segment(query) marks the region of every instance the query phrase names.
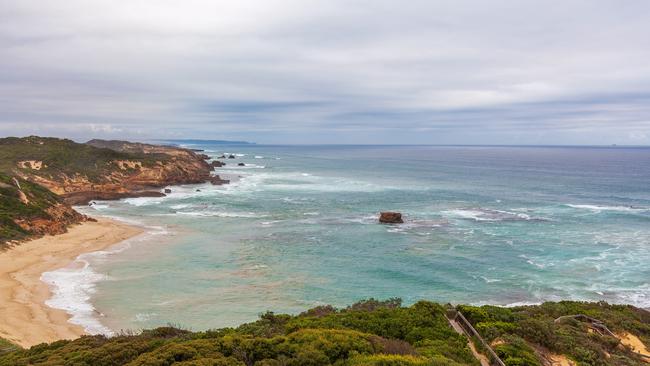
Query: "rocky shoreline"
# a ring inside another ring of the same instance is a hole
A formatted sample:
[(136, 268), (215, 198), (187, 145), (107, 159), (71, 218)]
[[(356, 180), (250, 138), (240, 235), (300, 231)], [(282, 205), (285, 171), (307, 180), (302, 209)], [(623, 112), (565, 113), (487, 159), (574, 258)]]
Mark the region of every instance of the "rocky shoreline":
[(159, 189), (172, 185), (212, 183), (216, 185), (226, 184), (230, 182), (212, 173), (215, 169), (226, 164), (217, 160), (208, 163), (209, 156), (190, 149), (174, 146), (158, 145), (120, 141), (92, 140), (86, 144), (103, 149), (108, 149), (122, 153), (138, 154), (155, 159), (152, 164), (146, 164), (138, 160), (121, 160), (115, 162), (121, 169), (111, 173), (103, 179), (92, 181), (83, 177), (66, 177), (62, 179), (52, 180), (33, 174), (33, 180), (61, 196), (68, 205), (83, 205), (95, 200), (116, 200), (125, 198), (144, 197), (162, 197), (166, 194)]
[[(230, 181), (212, 173), (217, 169), (224, 166), (224, 162), (218, 160), (210, 161), (211, 157), (196, 150), (175, 146), (159, 145), (113, 140), (92, 140), (82, 144), (69, 140), (32, 136), (24, 138), (10, 138), (0, 139), (0, 152), (4, 158), (0, 166), (0, 172), (7, 175), (4, 185), (9, 205), (17, 205), (27, 213), (7, 218), (7, 225), (13, 225), (12, 234), (0, 237), (0, 241), (20, 241), (48, 234), (53, 235), (65, 233), (70, 226), (90, 219), (76, 212), (71, 205), (85, 205), (95, 200), (114, 200), (137, 197), (161, 197), (166, 195), (162, 188), (173, 185), (211, 183), (215, 185), (227, 185)], [(33, 192), (21, 189), (19, 181), (26, 182), (37, 187)], [(39, 199), (38, 195), (50, 197), (46, 200)]]

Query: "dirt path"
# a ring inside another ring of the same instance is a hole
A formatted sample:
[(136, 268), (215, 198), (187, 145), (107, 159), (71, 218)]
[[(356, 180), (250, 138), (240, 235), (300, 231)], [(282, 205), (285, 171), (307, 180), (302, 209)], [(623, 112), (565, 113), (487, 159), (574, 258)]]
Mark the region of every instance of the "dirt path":
[(628, 347), (633, 351), (644, 356), (645, 363), (650, 363), (650, 351), (642, 341), (636, 336), (630, 333), (622, 333), (616, 334), (620, 340), (622, 344)]

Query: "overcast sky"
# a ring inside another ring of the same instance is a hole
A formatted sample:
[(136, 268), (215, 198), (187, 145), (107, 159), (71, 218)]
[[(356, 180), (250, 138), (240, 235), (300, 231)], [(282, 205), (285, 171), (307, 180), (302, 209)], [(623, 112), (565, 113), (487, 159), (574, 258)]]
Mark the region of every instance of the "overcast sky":
[(546, 0), (542, 1), (328, 0), (319, 1), (113, 0), (0, 0), (0, 135), (42, 135), (87, 138), (204, 138), (245, 140), (268, 143), (594, 144), (650, 144), (650, 1)]

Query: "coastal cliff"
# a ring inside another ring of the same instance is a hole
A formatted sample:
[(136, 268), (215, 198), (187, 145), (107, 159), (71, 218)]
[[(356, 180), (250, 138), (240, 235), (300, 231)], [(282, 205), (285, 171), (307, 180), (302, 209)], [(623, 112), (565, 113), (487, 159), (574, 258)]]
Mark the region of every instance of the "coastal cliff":
[(64, 202), (62, 198), (45, 188), (23, 179), (0, 173), (0, 250), (4, 243), (21, 240), (48, 234), (52, 235), (65, 233), (70, 225), (93, 219), (91, 219), (77, 212)]
[[(96, 199), (106, 200), (142, 196), (163, 196), (159, 188), (169, 185), (202, 183), (211, 180), (212, 166), (206, 162), (207, 156), (185, 148), (118, 141), (92, 140), (84, 144), (65, 139), (32, 136), (23, 138), (8, 137), (0, 139), (0, 171), (3, 175), (0, 190), (0, 225), (0, 243), (12, 240), (19, 240), (33, 236), (62, 233), (70, 225), (88, 219), (74, 210), (69, 205), (85, 204)], [(27, 188), (20, 189), (21, 184)]]

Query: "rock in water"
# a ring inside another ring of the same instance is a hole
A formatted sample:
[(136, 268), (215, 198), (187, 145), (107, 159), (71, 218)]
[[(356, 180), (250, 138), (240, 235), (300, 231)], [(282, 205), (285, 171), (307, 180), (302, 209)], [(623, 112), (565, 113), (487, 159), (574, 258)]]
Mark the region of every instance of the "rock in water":
[(235, 159), (235, 155), (232, 155), (232, 154), (228, 156), (228, 159)]
[(230, 180), (223, 179), (218, 175), (215, 176), (210, 179), (212, 180), (210, 180), (213, 185), (218, 185), (229, 184), (230, 182)]
[(167, 188), (165, 190), (164, 188), (164, 193), (169, 194), (167, 193), (172, 193), (172, 190)]
[(243, 163), (238, 163), (238, 166), (245, 166), (245, 164)]
[(398, 212), (380, 212), (379, 222), (384, 223), (403, 223), (402, 214)]

